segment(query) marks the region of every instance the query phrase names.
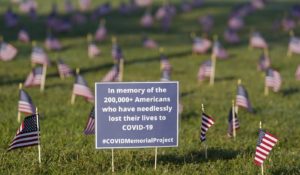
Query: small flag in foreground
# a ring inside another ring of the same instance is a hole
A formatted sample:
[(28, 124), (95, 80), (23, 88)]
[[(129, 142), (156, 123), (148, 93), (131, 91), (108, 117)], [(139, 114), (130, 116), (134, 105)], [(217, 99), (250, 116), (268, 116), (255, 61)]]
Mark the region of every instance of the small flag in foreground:
[(76, 80), (73, 86), (73, 94), (78, 95), (84, 97), (87, 101), (92, 102), (94, 101), (94, 97), (84, 78), (80, 75), (79, 74), (76, 76)]
[(4, 43), (6, 42), (1, 42), (0, 47), (0, 59), (4, 61), (8, 61), (13, 59), (16, 55), (18, 51), (17, 50), (15, 47), (10, 44)]
[(262, 54), (259, 59), (259, 62), (257, 68), (258, 66), (258, 70), (263, 71), (267, 70), (270, 66), (271, 64), (270, 58), (269, 58), (267, 54)]
[(25, 113), (26, 114), (34, 114), (35, 112), (35, 107), (30, 96), (29, 96), (27, 92), (22, 89), (20, 89), (19, 94), (18, 111), (21, 112)]
[(235, 129), (236, 130), (240, 128), (237, 114), (236, 113), (235, 111), (234, 114), (234, 122), (233, 119), (233, 113), (232, 108), (230, 108), (228, 116), (228, 133), (227, 133), (229, 137), (232, 137), (233, 135), (233, 125)]
[(256, 149), (254, 161), (256, 165), (261, 166), (264, 162), (264, 161), (267, 157), (272, 149), (274, 147), (278, 140), (277, 138), (269, 133), (265, 132), (264, 131), (260, 129), (259, 133), (259, 137)]
[(102, 82), (118, 82), (119, 80), (119, 73), (120, 73), (119, 69), (119, 65), (117, 64), (113, 66), (111, 70), (107, 73), (101, 81)]
[(256, 32), (255, 32), (251, 35), (250, 42), (250, 46), (254, 48), (258, 48), (263, 49), (268, 48), (268, 45), (265, 40), (261, 35), (260, 33)]
[(291, 53), (300, 54), (300, 38), (292, 36), (289, 43), (288, 47), (288, 51)]
[(212, 117), (211, 117), (204, 113), (202, 113), (202, 117), (201, 130), (200, 138), (201, 142), (204, 142), (206, 139), (206, 133), (211, 126), (215, 123)]
[(273, 90), (274, 92), (278, 92), (280, 88), (282, 80), (281, 81), (281, 76), (279, 72), (275, 70), (274, 70), (271, 68), (269, 68), (266, 72), (265, 83), (266, 87), (270, 87), (274, 89)]
[(206, 79), (204, 78), (209, 78), (211, 76), (212, 70), (212, 64), (211, 60), (208, 60), (206, 61), (200, 65), (198, 73), (198, 81), (202, 81)]
[(12, 142), (9, 146), (8, 151), (18, 148), (31, 146), (38, 145), (39, 143), (39, 131), (37, 123), (38, 118), (37, 120), (38, 115), (34, 114), (35, 115), (28, 116), (25, 118), (17, 132)]
[(37, 67), (33, 68), (33, 69), (27, 77), (24, 84), (25, 87), (38, 86), (41, 84), (43, 72), (43, 67)]
[(243, 85), (238, 85), (237, 92), (236, 101), (236, 105), (247, 109), (249, 112), (253, 112), (253, 111), (247, 91)]
[(34, 45), (31, 55), (31, 62), (34, 63), (38, 64), (42, 64), (45, 65), (43, 64), (49, 65), (50, 63), (50, 62), (47, 55), (46, 54), (43, 48), (35, 46)]
[(60, 76), (63, 77), (69, 77), (73, 75), (73, 72), (71, 68), (60, 59), (59, 59), (57, 63), (58, 71)]
[(89, 115), (88, 120), (86, 126), (84, 130), (84, 134), (89, 135), (95, 134), (95, 111), (94, 107), (93, 107)]

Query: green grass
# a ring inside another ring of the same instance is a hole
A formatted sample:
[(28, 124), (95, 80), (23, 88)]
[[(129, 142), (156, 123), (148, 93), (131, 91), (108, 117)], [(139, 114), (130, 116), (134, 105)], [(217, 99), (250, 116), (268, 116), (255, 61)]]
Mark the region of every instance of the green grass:
[[(168, 34), (161, 32), (157, 23), (151, 30), (145, 30), (139, 27), (138, 23), (143, 11), (139, 11), (127, 17), (122, 16), (115, 11), (106, 18), (109, 35), (117, 36), (126, 58), (124, 81), (155, 81), (160, 79), (159, 60), (159, 53), (155, 50), (147, 50), (141, 47), (141, 34), (145, 32), (155, 39), (164, 47), (173, 67), (172, 79), (180, 82), (181, 101), (184, 106), (184, 110), (180, 118), (180, 139), (178, 148), (158, 148), (158, 166), (155, 173), (154, 168), (154, 149), (139, 149), (115, 150), (115, 168), (117, 174), (258, 174), (261, 169), (253, 164), (259, 121), (263, 121), (263, 127), (279, 138), (279, 142), (274, 148), (265, 163), (266, 174), (300, 174), (300, 140), (299, 83), (295, 79), (294, 74), (299, 61), (299, 56), (295, 55), (290, 58), (286, 57), (286, 52), (288, 41), (288, 33), (272, 30), (272, 24), (275, 19), (280, 19), (290, 6), (298, 1), (274, 1), (266, 9), (246, 17), (247, 27), (241, 32), (242, 43), (238, 45), (223, 44), (232, 56), (229, 60), (217, 62), (216, 81), (213, 87), (209, 86), (207, 82), (200, 86), (197, 83), (196, 76), (200, 62), (209, 58), (209, 54), (197, 56), (191, 54), (191, 42), (189, 38), (189, 33), (194, 30), (199, 34), (201, 30), (197, 20), (199, 16), (209, 13), (215, 17), (215, 27), (212, 33), (222, 35), (230, 9), (235, 3), (244, 1), (207, 1), (206, 6), (185, 14), (180, 13), (174, 18), (171, 30)], [(23, 82), (31, 69), (30, 62), (31, 46), (19, 43), (16, 39), (16, 29), (7, 30), (1, 17), (0, 22), (0, 31), (5, 40), (16, 46), (19, 50), (18, 56), (12, 62), (0, 62), (0, 69), (0, 174), (111, 174), (111, 150), (95, 150), (94, 136), (84, 136), (83, 131), (91, 105), (80, 98), (76, 98), (76, 104), (72, 106), (70, 100), (74, 78), (70, 78), (63, 81), (56, 76), (56, 65), (49, 68), (46, 84), (46, 90), (41, 94), (38, 88), (26, 88), (43, 117), (40, 122), (41, 128), (42, 164), (39, 168), (37, 156), (37, 147), (32, 147), (6, 152), (7, 147), (19, 126), (17, 122), (18, 83)], [(110, 40), (98, 44), (104, 54), (94, 59), (88, 59), (86, 48), (86, 34), (95, 31), (98, 24), (90, 21), (86, 26), (78, 26), (71, 33), (59, 34), (62, 43), (68, 48), (58, 53), (72, 68), (80, 67), (91, 88), (96, 81), (100, 81), (112, 65)], [(261, 52), (257, 50), (248, 50), (248, 33), (253, 26), (264, 35), (271, 47), (270, 54), (273, 67), (279, 69), (284, 81), (280, 93), (272, 93), (267, 97), (263, 96), (264, 84), (264, 78), (262, 73), (256, 70), (257, 61)], [(236, 141), (227, 138), (227, 113), (236, 92), (236, 82), (240, 77), (248, 90), (256, 114), (250, 114), (240, 109), (239, 116), (241, 128), (237, 133)], [(45, 1), (39, 0), (40, 8), (38, 21), (34, 24), (25, 16), (20, 16), (33, 37), (39, 44), (43, 43), (46, 32), (42, 21), (50, 8), (51, 1)], [(200, 127), (201, 103), (205, 104), (207, 113), (215, 117), (216, 123), (208, 132), (207, 136), (208, 152), (208, 159), (204, 159), (204, 150), (199, 140)], [(5, 12), (8, 0), (0, 3), (0, 13)], [(48, 52), (52, 61), (56, 60), (54, 52)], [(295, 31), (299, 35), (299, 25)], [(101, 0), (92, 2), (96, 4)], [(119, 3), (115, 0), (114, 5)]]

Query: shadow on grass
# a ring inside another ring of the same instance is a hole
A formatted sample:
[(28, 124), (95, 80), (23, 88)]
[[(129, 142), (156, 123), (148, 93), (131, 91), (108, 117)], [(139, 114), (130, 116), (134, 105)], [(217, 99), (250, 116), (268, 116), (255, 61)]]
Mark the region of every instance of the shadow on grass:
[(282, 95), (285, 96), (290, 96), (294, 94), (299, 92), (299, 89), (294, 87), (290, 87), (292, 88), (283, 89), (282, 91)]
[(292, 175), (300, 174), (300, 167), (295, 167), (289, 168), (285, 167), (287, 168), (274, 169), (276, 170), (271, 171), (271, 174), (289, 175), (287, 174)]
[[(205, 154), (204, 150), (198, 151), (193, 151), (189, 152), (184, 155), (173, 154), (159, 155), (158, 153), (158, 163), (161, 164), (173, 164), (178, 165), (189, 164), (193, 164), (207, 162), (213, 162), (219, 160), (230, 160), (236, 158), (236, 157), (239, 153), (239, 151), (229, 150), (230, 149), (212, 148), (208, 148), (208, 159), (205, 158)], [(149, 160), (149, 166), (153, 164), (153, 160)]]
[(215, 81), (230, 81), (238, 79), (234, 76), (226, 76), (224, 77), (217, 77), (216, 76)]

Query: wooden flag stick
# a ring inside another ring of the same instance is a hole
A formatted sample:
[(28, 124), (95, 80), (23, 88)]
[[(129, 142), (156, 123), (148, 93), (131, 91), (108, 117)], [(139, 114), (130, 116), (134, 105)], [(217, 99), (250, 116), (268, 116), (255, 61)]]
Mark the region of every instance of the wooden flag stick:
[[(264, 175), (264, 168), (262, 163), (261, 166), (261, 175)], [(262, 122), (260, 120), (259, 127), (261, 130), (262, 128)]]
[(236, 137), (235, 119), (235, 107), (234, 100), (232, 100), (232, 123), (233, 135), (234, 141)]
[(267, 96), (268, 96), (269, 92), (269, 89), (266, 84), (264, 90), (264, 95)]
[(37, 123), (35, 124), (37, 124), (38, 138), (38, 157), (39, 163), (41, 166), (41, 151), (40, 140), (39, 136), (40, 138), (39, 127), (39, 118), (38, 109), (36, 106), (36, 119)]
[[(238, 114), (238, 112), (239, 108), (236, 104), (235, 109), (236, 114)], [(242, 84), (242, 80), (240, 79), (238, 79), (238, 83), (237, 81), (238, 86)]]
[(119, 81), (122, 82), (123, 80), (124, 66), (124, 59), (122, 58), (120, 59), (119, 68), (120, 73), (119, 77)]
[(40, 87), (40, 91), (43, 92), (44, 91), (46, 78), (47, 66), (46, 64), (43, 65), (42, 78)]
[[(207, 148), (208, 147), (206, 143), (206, 141), (202, 144), (204, 144), (205, 152), (205, 159), (209, 158), (208, 157)], [(205, 105), (201, 104), (203, 114), (205, 111), (204, 106)]]
[(158, 169), (157, 168), (157, 155), (158, 147), (155, 147), (155, 157), (154, 170)]
[[(21, 117), (21, 113), (18, 108), (18, 112), (17, 119), (18, 123), (20, 123)], [(22, 83), (19, 83), (19, 90), (23, 89), (22, 88)]]
[(212, 65), (212, 69), (210, 79), (210, 85), (214, 85), (215, 74), (216, 60), (216, 55), (212, 53), (211, 57)]
[(114, 174), (114, 149), (112, 147), (111, 152), (111, 157), (112, 155), (111, 163), (112, 171)]
[[(77, 95), (73, 93), (73, 92), (72, 90), (71, 102), (72, 106), (75, 102), (76, 96)], [(76, 75), (79, 75), (80, 69), (78, 68), (76, 68)]]

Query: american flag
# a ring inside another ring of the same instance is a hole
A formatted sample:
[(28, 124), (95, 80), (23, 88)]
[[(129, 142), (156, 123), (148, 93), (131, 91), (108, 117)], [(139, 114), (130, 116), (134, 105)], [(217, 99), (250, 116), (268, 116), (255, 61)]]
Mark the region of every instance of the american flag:
[(42, 64), (45, 65), (43, 64), (49, 65), (50, 63), (50, 62), (47, 55), (46, 54), (43, 48), (35, 46), (32, 51), (31, 56), (31, 62), (34, 63), (38, 64)]
[(25, 13), (29, 13), (31, 9), (34, 9), (34, 11), (37, 7), (37, 2), (36, 4), (35, 0), (26, 0), (24, 1), (25, 0), (21, 1), (20, 6), (19, 5), (20, 11), (21, 11)]
[(143, 39), (143, 46), (146, 48), (153, 49), (158, 47), (158, 45), (154, 40), (149, 38), (145, 36)]
[(271, 62), (269, 57), (265, 54), (262, 54), (259, 59), (258, 68), (258, 70), (263, 71), (267, 70), (270, 66)]
[(73, 86), (73, 94), (77, 95), (82, 96), (88, 101), (93, 102), (94, 100), (94, 96), (91, 91), (89, 87), (87, 86), (87, 82), (85, 80), (82, 76), (78, 74), (76, 77), (76, 80)]
[(88, 56), (91, 58), (93, 58), (97, 56), (101, 53), (100, 49), (96, 46), (96, 44), (92, 42), (92, 43), (89, 44), (88, 49)]
[(235, 128), (235, 130), (239, 129), (240, 127), (237, 114), (236, 113), (235, 111), (234, 114), (235, 119), (233, 122), (233, 115), (232, 108), (230, 108), (228, 116), (228, 133), (227, 133), (229, 137), (232, 137), (233, 135), (233, 125)]
[(3, 41), (0, 45), (0, 59), (4, 61), (8, 61), (13, 59), (16, 55), (18, 51), (17, 50), (15, 47), (10, 44), (8, 44), (4, 42)]
[(202, 117), (201, 130), (200, 138), (201, 142), (204, 142), (206, 139), (206, 133), (208, 130), (215, 122), (213, 118), (204, 113), (202, 113)]
[(146, 12), (142, 17), (140, 21), (140, 25), (145, 28), (148, 28), (152, 26), (154, 21), (152, 16), (150, 12), (150, 11), (147, 10)]
[(249, 112), (253, 112), (253, 111), (247, 91), (243, 85), (238, 85), (236, 99), (236, 105), (247, 109)]
[(251, 6), (255, 9), (263, 9), (265, 6), (266, 1), (264, 0), (251, 0)]
[(120, 72), (119, 69), (119, 65), (117, 64), (113, 66), (111, 70), (107, 73), (101, 81), (104, 82), (118, 82), (119, 80), (119, 76)]
[(171, 72), (167, 70), (163, 70), (162, 73), (161, 81), (170, 81), (170, 74)]
[(207, 52), (208, 50), (211, 46), (212, 45), (210, 40), (204, 38), (196, 37), (195, 36), (193, 43), (193, 47), (192, 49), (194, 53), (202, 54), (203, 53)]
[(35, 107), (30, 96), (22, 89), (20, 89), (19, 94), (18, 111), (21, 112), (25, 113), (26, 114), (34, 114), (35, 112)]
[(73, 71), (72, 70), (68, 65), (63, 62), (63, 60), (59, 59), (57, 63), (57, 67), (58, 69), (59, 75), (65, 77), (69, 77), (73, 75)]
[(267, 132), (264, 132), (264, 131), (260, 129), (259, 132), (259, 136), (258, 143), (257, 143), (255, 155), (254, 162), (257, 166), (261, 166), (264, 162), (264, 161), (267, 157), (272, 149), (278, 141), (278, 139), (274, 136)]
[(285, 17), (285, 18), (282, 19), (281, 24), (284, 31), (289, 31), (293, 30), (296, 26), (296, 23), (293, 19)]
[(270, 87), (274, 89), (273, 90), (274, 92), (278, 92), (280, 88), (282, 80), (281, 81), (281, 76), (279, 72), (275, 70), (274, 70), (271, 68), (269, 68), (266, 72), (265, 83), (266, 87)]
[(53, 34), (49, 34), (45, 41), (45, 47), (49, 50), (60, 50), (62, 49), (62, 45), (58, 39), (53, 36), (51, 35)]
[(268, 46), (265, 40), (261, 35), (260, 33), (256, 32), (252, 33), (252, 34), (250, 38), (250, 46), (254, 48), (259, 48), (264, 49), (268, 47)]
[(28, 116), (25, 118), (20, 127), (17, 131), (16, 135), (13, 140), (11, 144), (9, 146), (8, 151), (12, 150), (13, 149), (31, 146), (38, 145), (40, 141), (39, 140), (39, 134), (40, 132), (39, 127), (37, 124), (37, 120), (38, 115), (37, 114), (33, 114), (35, 115)]
[(292, 36), (294, 37), (291, 37), (288, 48), (289, 52), (293, 53), (300, 54), (300, 38), (296, 37)]
[(172, 67), (167, 57), (163, 54), (161, 54), (160, 61), (160, 67), (162, 71), (164, 70), (171, 71)]
[(122, 50), (120, 46), (116, 43), (114, 43), (112, 47), (112, 56), (114, 61), (117, 62), (122, 58), (123, 58)]
[(79, 6), (81, 11), (87, 11), (88, 10), (91, 3), (91, 0), (79, 0)]
[(224, 38), (226, 42), (234, 44), (240, 42), (240, 38), (237, 32), (233, 30), (229, 29), (228, 29), (224, 31)]
[(228, 22), (228, 27), (231, 29), (235, 30), (239, 30), (243, 28), (244, 27), (244, 23), (243, 18), (240, 17), (236, 15), (235, 15), (231, 17), (230, 18)]
[(212, 64), (211, 60), (208, 60), (206, 61), (200, 65), (198, 73), (198, 80), (201, 81), (205, 80), (206, 77), (210, 77), (212, 72)]
[(213, 45), (213, 49), (212, 53), (213, 52), (212, 54), (216, 56), (217, 58), (224, 59), (228, 58), (228, 54), (227, 52), (223, 47), (219, 41), (215, 41)]
[(98, 41), (102, 41), (106, 38), (107, 34), (107, 30), (105, 26), (105, 22), (106, 21), (102, 20), (101, 19), (100, 24), (95, 34), (95, 40)]
[(86, 126), (84, 130), (84, 134), (89, 135), (95, 134), (95, 111), (94, 107), (93, 107), (89, 115), (88, 120)]
[(35, 86), (39, 86), (41, 83), (43, 75), (43, 67), (37, 67), (33, 68), (33, 69), (27, 77), (24, 84), (25, 87)]
[(28, 43), (30, 40), (29, 34), (28, 33), (25, 29), (21, 29), (18, 34), (18, 40), (24, 43)]
[(296, 80), (300, 80), (300, 65), (298, 65), (295, 75), (296, 76)]

